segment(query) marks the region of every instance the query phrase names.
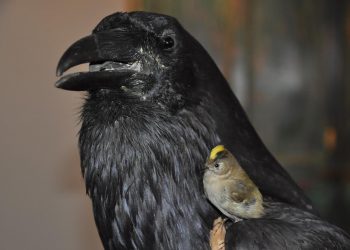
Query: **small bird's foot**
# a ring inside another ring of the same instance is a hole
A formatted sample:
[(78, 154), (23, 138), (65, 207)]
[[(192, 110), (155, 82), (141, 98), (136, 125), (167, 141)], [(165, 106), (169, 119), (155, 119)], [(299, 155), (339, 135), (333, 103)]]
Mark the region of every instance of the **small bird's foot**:
[(210, 242), (211, 250), (225, 250), (225, 237), (226, 231), (224, 223), (225, 223), (226, 219), (223, 219), (220, 217), (215, 220), (214, 221), (212, 230), (210, 232)]

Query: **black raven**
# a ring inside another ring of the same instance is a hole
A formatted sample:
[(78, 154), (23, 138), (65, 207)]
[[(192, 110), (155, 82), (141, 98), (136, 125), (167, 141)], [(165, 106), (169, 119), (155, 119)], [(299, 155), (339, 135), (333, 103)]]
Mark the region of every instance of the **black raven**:
[[(319, 219), (309, 200), (264, 146), (218, 68), (205, 50), (173, 17), (146, 12), (114, 13), (103, 19), (90, 35), (76, 42), (64, 53), (57, 67), (57, 75), (61, 77), (55, 86), (63, 89), (88, 92), (81, 114), (82, 124), (79, 139), (82, 172), (85, 179), (87, 193), (91, 197), (96, 224), (105, 249), (209, 249), (209, 233), (213, 220), (220, 214), (206, 199), (203, 191), (201, 171), (210, 149), (217, 144), (224, 144), (237, 158), (239, 162), (259, 188), (265, 198), (273, 201), (266, 218), (247, 220), (231, 225), (227, 231), (227, 248), (247, 249), (322, 248), (350, 249), (349, 236), (340, 229)], [(89, 72), (74, 73), (62, 76), (69, 68), (83, 63), (90, 63)]]

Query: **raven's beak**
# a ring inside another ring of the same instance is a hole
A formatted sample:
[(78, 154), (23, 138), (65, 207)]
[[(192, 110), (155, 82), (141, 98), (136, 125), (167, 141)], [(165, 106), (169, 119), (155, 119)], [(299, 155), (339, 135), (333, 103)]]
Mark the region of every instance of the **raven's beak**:
[[(83, 38), (71, 45), (63, 55), (58, 64), (56, 73), (58, 77), (61, 77), (56, 83), (56, 87), (68, 90), (80, 91), (105, 88), (119, 88), (131, 81), (136, 77), (142, 75), (142, 67), (139, 60), (140, 40), (140, 35), (136, 32), (131, 32), (120, 29), (114, 29), (107, 31), (99, 32)], [(66, 75), (62, 77), (63, 73), (74, 66), (90, 62), (89, 72), (79, 72)]]

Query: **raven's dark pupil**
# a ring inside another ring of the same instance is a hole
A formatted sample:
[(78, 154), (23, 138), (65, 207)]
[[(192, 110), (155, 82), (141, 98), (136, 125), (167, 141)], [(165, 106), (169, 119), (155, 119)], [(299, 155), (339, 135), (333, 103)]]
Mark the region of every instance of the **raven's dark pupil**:
[(217, 162), (214, 166), (216, 167), (214, 168), (218, 168), (219, 166), (219, 164)]
[(162, 39), (163, 47), (167, 49), (172, 48), (174, 45), (174, 41), (172, 37), (168, 36), (167, 36), (163, 38)]

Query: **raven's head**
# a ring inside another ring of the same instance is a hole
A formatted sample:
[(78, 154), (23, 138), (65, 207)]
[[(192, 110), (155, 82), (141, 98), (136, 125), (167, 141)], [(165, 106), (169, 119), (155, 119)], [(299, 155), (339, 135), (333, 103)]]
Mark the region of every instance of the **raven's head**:
[(196, 49), (201, 49), (200, 45), (191, 37), (173, 17), (143, 12), (132, 12), (130, 13), (116, 13), (105, 18), (101, 21), (90, 35), (76, 42), (64, 53), (57, 67), (57, 76), (62, 76), (65, 71), (74, 66), (85, 63), (90, 63), (89, 72), (81, 72), (64, 75), (56, 84), (57, 87), (68, 90), (83, 91), (94, 91), (103, 89), (107, 93), (118, 93), (118, 98), (122, 95), (141, 101), (150, 101), (164, 108), (177, 109), (184, 105), (187, 99), (195, 100), (194, 89), (198, 81), (194, 76), (200, 63), (193, 60), (193, 54)]

